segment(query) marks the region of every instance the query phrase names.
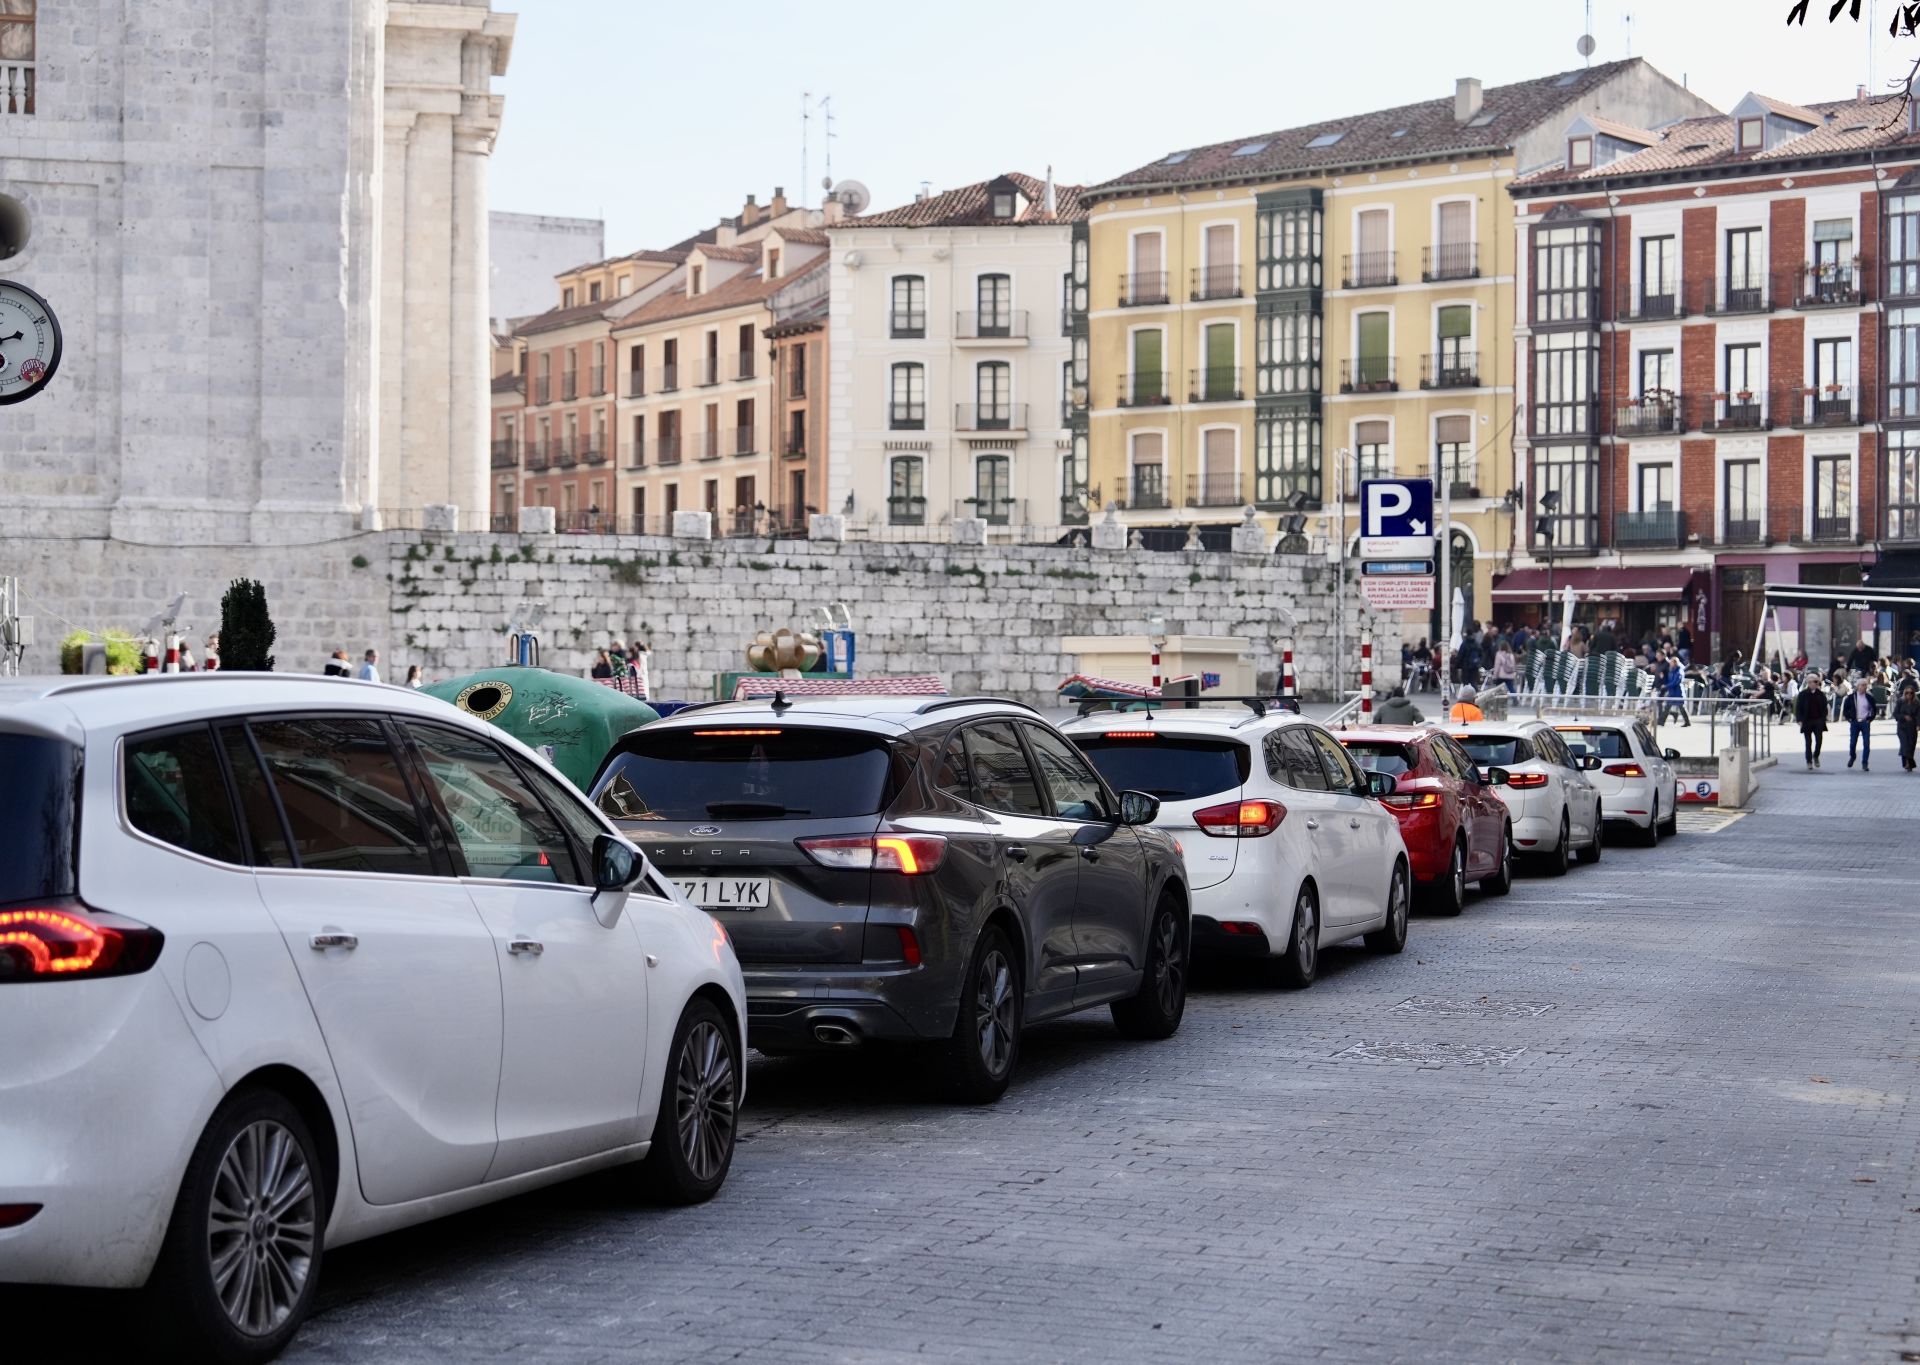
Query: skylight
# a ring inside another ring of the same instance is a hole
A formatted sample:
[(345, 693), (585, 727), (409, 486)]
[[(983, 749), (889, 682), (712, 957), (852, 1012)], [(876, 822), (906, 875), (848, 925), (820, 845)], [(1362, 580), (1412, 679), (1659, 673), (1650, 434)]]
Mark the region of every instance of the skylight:
[(1866, 124), (1857, 124), (1849, 126), (1842, 131), (1848, 134), (1866, 131), (1870, 126)]
[(1497, 118), (1497, 113), (1487, 112), (1479, 115), (1472, 119), (1467, 126), (1472, 127), (1484, 127), (1489, 125)]
[(1341, 141), (1345, 134), (1345, 130), (1341, 130), (1316, 136), (1306, 144), (1309, 149), (1330, 147)]
[(1405, 128), (1401, 128), (1395, 130), (1390, 136), (1395, 139), (1404, 137), (1408, 134), (1409, 130)]
[(1577, 83), (1583, 73), (1579, 71), (1572, 71), (1561, 76), (1555, 83), (1557, 87), (1566, 87)]
[(1164, 158), (1163, 164), (1170, 165), (1180, 164), (1188, 159), (1191, 154), (1190, 150), (1181, 150), (1171, 154)]
[(1688, 144), (1681, 149), (1683, 153), (1690, 153), (1707, 151), (1711, 149), (1711, 144), (1705, 143)]
[(1235, 149), (1231, 156), (1238, 157), (1255, 155), (1265, 150), (1269, 144), (1266, 140), (1245, 144)]

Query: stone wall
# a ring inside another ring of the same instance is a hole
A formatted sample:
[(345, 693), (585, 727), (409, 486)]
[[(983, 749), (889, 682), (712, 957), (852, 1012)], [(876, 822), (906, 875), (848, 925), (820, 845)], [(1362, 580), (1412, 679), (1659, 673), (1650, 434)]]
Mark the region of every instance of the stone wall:
[[(1064, 635), (1140, 634), (1157, 614), (1172, 634), (1248, 636), (1263, 681), (1278, 669), (1274, 641), (1291, 611), (1301, 691), (1311, 696), (1331, 689), (1333, 569), (1322, 561), (1224, 553), (797, 541), (695, 541), (629, 537), (457, 534), (388, 531), (311, 546), (172, 550), (102, 541), (26, 540), (0, 545), (0, 574), (18, 574), (40, 625), (28, 672), (52, 671), (61, 617), (91, 627), (139, 627), (176, 592), (188, 591), (187, 627), (196, 641), (217, 625), (219, 593), (240, 573), (262, 579), (279, 632), (278, 667), (317, 671), (333, 649), (379, 648), (390, 679), (419, 662), (429, 678), (467, 671), (505, 657), (505, 623), (523, 603), (546, 608), (540, 627), (547, 667), (582, 673), (609, 638), (649, 641), (656, 687), (662, 696), (710, 696), (714, 673), (744, 667), (744, 648), (759, 630), (809, 624), (823, 604), (843, 601), (853, 614), (861, 674), (935, 672), (954, 689), (1045, 702), (1077, 662), (1059, 651)], [(1358, 589), (1349, 589), (1349, 678), (1357, 673)], [(1398, 627), (1369, 612), (1385, 658), (1398, 643)]]

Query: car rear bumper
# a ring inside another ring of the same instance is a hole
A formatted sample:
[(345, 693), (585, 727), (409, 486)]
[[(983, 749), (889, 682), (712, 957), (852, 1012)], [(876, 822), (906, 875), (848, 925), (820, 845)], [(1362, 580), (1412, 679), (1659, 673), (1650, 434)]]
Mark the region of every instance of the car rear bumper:
[(1445, 878), (1450, 865), (1452, 844), (1445, 838), (1437, 813), (1429, 811), (1396, 814), (1412, 875), (1416, 883), (1429, 883)]
[(1601, 789), (1603, 822), (1610, 824), (1630, 824), (1644, 829), (1651, 825), (1657, 785), (1650, 780), (1619, 781), (1613, 790)]
[(1543, 853), (1552, 851), (1559, 839), (1559, 828), (1557, 820), (1542, 816), (1515, 814), (1512, 819), (1513, 843), (1516, 851), (1524, 853)]
[(1293, 889), (1280, 874), (1278, 861), (1263, 871), (1243, 854), (1233, 877), (1212, 886), (1192, 889), (1192, 949), (1196, 954), (1247, 957), (1265, 956), (1284, 950), (1290, 931), (1290, 917), (1285, 908), (1292, 905)]
[(784, 1050), (816, 1049), (831, 1050), (871, 1040), (938, 1040), (951, 1036), (958, 1007), (958, 975), (923, 967), (847, 965), (837, 969), (744, 968), (749, 1045)]
[[(1241, 928), (1231, 931), (1219, 920), (1197, 913), (1192, 918), (1190, 938), (1191, 950), (1196, 956), (1248, 958), (1270, 957), (1276, 950), (1266, 929)], [(1251, 925), (1249, 921), (1229, 921), (1237, 925)]]

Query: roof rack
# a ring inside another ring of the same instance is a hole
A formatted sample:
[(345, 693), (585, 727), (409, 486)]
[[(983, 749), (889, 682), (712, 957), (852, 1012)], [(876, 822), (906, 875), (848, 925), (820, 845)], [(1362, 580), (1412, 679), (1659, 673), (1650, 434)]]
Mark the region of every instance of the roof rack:
[(1194, 702), (1237, 702), (1247, 707), (1255, 719), (1264, 718), (1272, 709), (1296, 715), (1303, 714), (1297, 697), (1281, 697), (1200, 693), (1192, 696), (1158, 697), (1085, 697), (1078, 700), (1078, 715), (1083, 718), (1103, 708), (1119, 712), (1124, 707), (1144, 707), (1146, 716), (1150, 719), (1156, 706), (1166, 710), (1183, 711), (1200, 709)]
[(1013, 706), (1026, 710), (1037, 716), (1041, 713), (1032, 706), (1005, 698), (981, 696), (939, 698), (926, 702), (915, 708), (914, 715), (926, 715), (944, 709), (962, 706), (986, 704)]

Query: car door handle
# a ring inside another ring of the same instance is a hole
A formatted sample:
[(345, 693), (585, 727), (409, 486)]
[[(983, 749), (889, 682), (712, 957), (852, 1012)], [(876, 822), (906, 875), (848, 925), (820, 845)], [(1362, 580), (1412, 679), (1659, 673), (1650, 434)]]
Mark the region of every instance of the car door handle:
[(352, 949), (357, 947), (358, 940), (356, 934), (340, 931), (326, 931), (310, 935), (310, 947), (318, 951), (334, 948)]
[(541, 942), (523, 938), (517, 938), (509, 941), (508, 950), (510, 954), (536, 956), (543, 954), (544, 946)]
[(1350, 819), (1350, 827), (1354, 829), (1362, 828), (1360, 818), (1354, 817)]
[(1029, 856), (1027, 848), (1021, 845), (1009, 845), (1006, 850), (1006, 855), (1009, 860), (1016, 862), (1025, 862)]
[(1317, 830), (1320, 826), (1317, 820), (1310, 818), (1306, 821), (1306, 827), (1310, 830)]
[(1081, 855), (1086, 861), (1093, 862), (1099, 861), (1100, 855), (1097, 849), (1090, 847), (1083, 847), (1081, 851)]

